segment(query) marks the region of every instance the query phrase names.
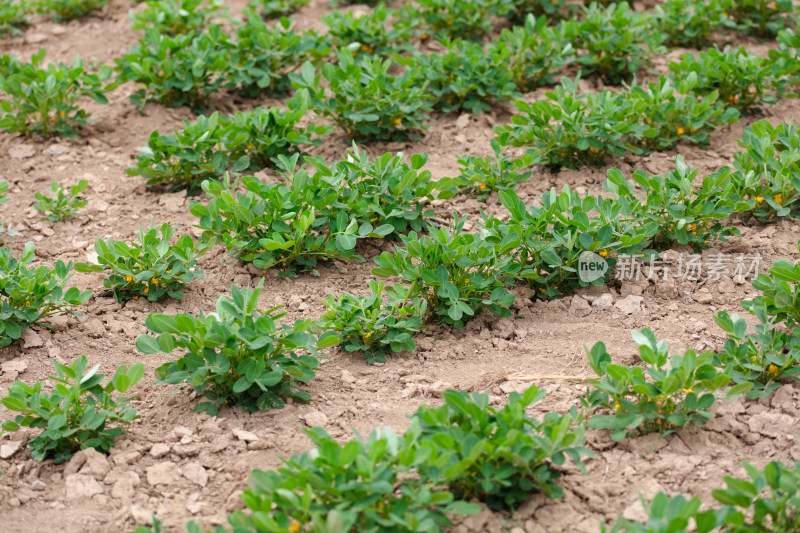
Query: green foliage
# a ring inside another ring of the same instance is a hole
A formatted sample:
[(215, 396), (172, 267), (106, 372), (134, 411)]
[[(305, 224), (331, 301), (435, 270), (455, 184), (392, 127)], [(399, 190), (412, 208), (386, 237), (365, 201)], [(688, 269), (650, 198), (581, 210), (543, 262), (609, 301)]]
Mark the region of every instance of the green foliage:
[(628, 80), (636, 74), (639, 69), (650, 64), (649, 55), (659, 51), (663, 37), (661, 33), (653, 28), (651, 15), (639, 13), (631, 10), (627, 2), (611, 3), (605, 7), (593, 2), (589, 7), (583, 7), (580, 20), (571, 20), (565, 23), (565, 34), (578, 54), (577, 62), (581, 67), (582, 75), (598, 74), (606, 83), (616, 84)]
[(84, 179), (75, 185), (71, 186), (68, 190), (61, 187), (57, 182), (53, 182), (50, 188), (51, 194), (35, 193), (36, 202), (34, 208), (46, 215), (42, 220), (49, 220), (53, 222), (63, 221), (72, 216), (74, 216), (77, 210), (87, 205), (88, 201), (78, 199), (78, 197), (88, 186), (88, 180)]
[[(441, 188), (440, 183), (432, 180), (430, 172), (422, 169), (427, 162), (427, 153), (415, 154), (410, 157), (410, 165), (405, 162), (403, 153), (394, 154), (386, 153), (371, 162), (366, 150), (360, 151), (355, 144), (343, 159), (328, 166), (321, 157), (305, 158), (306, 162), (315, 168), (314, 185), (338, 190), (340, 201), (347, 205), (346, 213), (353, 215), (359, 226), (372, 225), (383, 236), (396, 238), (409, 230), (421, 231), (429, 226), (425, 218), (433, 216), (433, 211), (426, 207), (427, 202), (434, 199), (434, 191)], [(280, 156), (285, 168), (293, 170), (294, 163)], [(342, 206), (336, 206), (337, 211)]]
[(743, 113), (753, 113), (758, 111), (760, 105), (775, 102), (775, 96), (766, 92), (777, 88), (777, 81), (769, 60), (755, 55), (741, 47), (735, 50), (726, 47), (723, 51), (713, 48), (695, 54), (682, 54), (679, 62), (670, 62), (669, 67), (675, 80), (681, 80), (693, 75), (697, 77), (697, 81), (691, 90), (697, 95), (707, 95), (716, 92), (720, 101), (737, 108)]
[(505, 14), (511, 19), (514, 24), (519, 24), (524, 23), (529, 14), (539, 18), (545, 14), (548, 19), (555, 20), (563, 18), (568, 18), (574, 13), (575, 5), (565, 0), (509, 0), (511, 11)]
[(25, 28), (29, 25), (29, 21), (28, 17), (29, 11), (28, 7), (19, 0), (9, 0), (0, 4), (0, 37), (11, 35), (17, 35), (22, 33)]
[(71, 66), (60, 63), (41, 68), (46, 51), (42, 49), (33, 55), (30, 63), (21, 63), (7, 56), (2, 57), (3, 67), (0, 71), (0, 92), (4, 93), (0, 98), (0, 128), (12, 133), (37, 134), (43, 137), (61, 136), (74, 137), (76, 127), (86, 124), (88, 113), (76, 104), (79, 99), (88, 97), (101, 104), (108, 104), (104, 93), (111, 89), (111, 84), (103, 87), (103, 83), (111, 76), (112, 70), (105, 65), (96, 73), (87, 72), (81, 59), (76, 57)]
[(225, 82), (225, 75), (230, 69), (230, 53), (233, 45), (229, 37), (223, 33), (220, 26), (212, 25), (203, 34), (194, 31), (173, 36), (161, 34), (156, 27), (149, 28), (129, 53), (115, 60), (119, 81), (131, 81), (144, 86), (130, 96), (131, 101), (141, 109), (146, 102), (155, 102), (172, 107), (187, 105), (197, 112), (208, 107), (210, 96), (218, 91)]
[(549, 19), (543, 15), (538, 18), (529, 14), (524, 20), (524, 25), (515, 26), (510, 29), (503, 29), (499, 38), (491, 44), (488, 53), (492, 58), (492, 63), (498, 65), (507, 65), (508, 73), (502, 72), (503, 77), (510, 77), (519, 90), (530, 91), (541, 86), (553, 84), (552, 74), (575, 59), (572, 45), (566, 38), (564, 24), (553, 28), (548, 26)]
[(110, 0), (33, 0), (30, 5), (40, 14), (52, 17), (57, 22), (63, 22), (84, 17), (101, 8), (107, 4)]
[(291, 27), (291, 20), (283, 18), (275, 24), (267, 25), (259, 18), (251, 14), (246, 23), (237, 29), (235, 47), (231, 50), (230, 66), (226, 74), (226, 87), (237, 91), (246, 96), (256, 98), (264, 94), (281, 97), (291, 89), (290, 74), (306, 62), (318, 64), (327, 57), (331, 49), (325, 38), (312, 31), (307, 31), (301, 34), (295, 32)]
[(287, 103), (288, 110), (260, 107), (253, 110), (220, 117), (216, 112), (209, 117), (201, 116), (193, 123), (186, 122), (186, 127), (182, 131), (175, 130), (173, 135), (162, 135), (155, 131), (150, 135), (148, 143), (137, 157), (137, 165), (127, 168), (128, 175), (139, 175), (146, 179), (148, 186), (165, 186), (171, 191), (186, 189), (189, 194), (198, 194), (202, 180), (216, 180), (227, 172), (236, 174), (246, 170), (255, 171), (274, 165), (273, 159), (280, 154), (290, 155), (299, 152), (302, 146), (320, 144), (314, 136), (329, 133), (330, 127), (310, 125), (298, 126), (308, 108), (306, 91), (302, 91)]
[(426, 460), (417, 467), (420, 477), (434, 485), (445, 485), (457, 499), (469, 501), (474, 498), (484, 502), (492, 509), (515, 508), (528, 499), (532, 491), (540, 491), (552, 498), (561, 497), (562, 489), (555, 481), (561, 476), (558, 468), (564, 464), (567, 456), (583, 470), (582, 456), (592, 456), (591, 452), (581, 446), (584, 441), (583, 426), (576, 426), (575, 411), (570, 415), (546, 414), (541, 422), (527, 415), (525, 409), (542, 398), (545, 392), (532, 385), (523, 395), (513, 392), (509, 396), (508, 404), (500, 410), (489, 407), (488, 395), (451, 390), (443, 392), (445, 404), (438, 408), (420, 407), (412, 419), (412, 424), (405, 436), (408, 446), (416, 448), (417, 454), (427, 456)]
[(735, 212), (743, 212), (749, 208), (749, 204), (741, 200), (731, 179), (731, 170), (725, 167), (703, 178), (701, 186), (692, 185), (698, 174), (698, 169), (692, 170), (679, 155), (675, 157), (675, 169), (661, 176), (652, 175), (642, 170), (636, 170), (631, 177), (645, 195), (641, 196), (635, 191), (634, 183), (627, 181), (618, 169), (609, 169), (605, 188), (617, 196), (624, 217), (636, 220), (646, 228), (651, 245), (657, 249), (667, 249), (676, 241), (681, 244), (689, 244), (695, 248), (706, 247), (708, 242), (718, 238), (726, 243), (726, 237), (739, 234), (738, 228), (725, 226), (722, 222)]
[[(589, 196), (582, 198), (565, 186), (559, 195), (553, 188), (541, 196), (541, 207), (533, 206), (529, 207), (511, 190), (500, 192), (498, 198), (507, 211), (502, 220), (494, 217), (485, 217), (486, 239), (494, 244), (507, 263), (504, 268), (508, 281), (533, 287), (535, 297), (549, 299), (558, 298), (590, 283), (581, 279), (578, 271), (583, 254), (590, 252), (603, 258), (610, 268), (605, 274), (591, 283), (600, 284), (607, 281), (616, 262), (612, 255), (616, 252), (633, 253), (640, 250), (647, 235), (634, 223), (626, 223), (620, 220), (620, 206), (614, 202)], [(603, 216), (589, 216), (594, 209)]]
[[(484, 201), (488, 198), (491, 192), (496, 192), (515, 189), (517, 184), (527, 181), (531, 175), (531, 170), (523, 170), (533, 165), (537, 159), (532, 155), (526, 155), (520, 158), (512, 158), (506, 154), (508, 148), (504, 144), (505, 134), (497, 138), (493, 138), (490, 142), (493, 154), (485, 157), (476, 157), (465, 154), (458, 159), (458, 163), (461, 167), (459, 175), (454, 178), (445, 179), (440, 182), (441, 187), (449, 186), (478, 199)], [(447, 194), (440, 194), (439, 198), (446, 198), (455, 192)]]
[(248, 8), (256, 12), (264, 19), (273, 19), (287, 16), (295, 12), (310, 2), (310, 0), (252, 0), (247, 4)]
[[(686, 531), (695, 531), (694, 526), (698, 533), (708, 533), (719, 524), (714, 511), (698, 512), (701, 504), (700, 498), (695, 497), (688, 500), (682, 495), (671, 497), (659, 491), (648, 505), (640, 496), (643, 508), (648, 516), (646, 523), (632, 522), (621, 515), (608, 533), (682, 533)], [(601, 533), (606, 533), (605, 523), (600, 525)]]
[(733, 176), (738, 194), (751, 202), (751, 210), (747, 213), (761, 222), (776, 221), (780, 216), (793, 219), (800, 216), (800, 199), (797, 192), (800, 188), (800, 133), (795, 125), (783, 123), (774, 126), (766, 119), (745, 128), (740, 145), (746, 150), (734, 153), (734, 166), (736, 171)]
[(211, 401), (198, 403), (195, 412), (206, 412), (212, 416), (224, 405), (238, 406), (247, 411), (265, 410), (271, 407), (283, 408), (285, 397), (308, 402), (310, 394), (295, 387), (313, 379), (319, 362), (317, 349), (335, 344), (339, 340), (335, 334), (325, 333), (318, 338), (311, 333), (313, 320), (297, 320), (293, 326), (275, 323), (286, 313), (278, 313), (279, 306), (265, 311), (258, 310), (258, 301), (263, 283), (263, 279), (255, 290), (231, 286), (231, 298), (221, 296), (217, 301), (216, 312), (194, 317), (188, 314), (179, 314), (172, 317), (162, 314), (150, 314), (146, 321), (147, 328), (158, 336), (141, 335), (137, 338), (136, 347), (145, 354), (163, 353), (170, 354), (176, 349), (187, 352), (179, 359), (168, 362), (156, 369), (157, 383), (178, 384), (186, 382), (192, 385), (197, 393)]
[[(11, 236), (21, 236), (22, 234), (8, 228), (7, 227), (7, 222), (0, 220), (0, 245), (2, 245), (5, 239), (6, 235)], [(0, 181), (0, 205), (8, 202), (9, 200), (5, 195), (5, 194), (9, 187), (9, 183), (5, 181)]]
[(726, 12), (726, 16), (730, 16), (740, 31), (762, 37), (773, 37), (782, 29), (795, 26), (798, 14), (797, 8), (793, 4), (792, 0), (722, 0), (722, 4)]
[(292, 456), (280, 469), (268, 471), (255, 470), (251, 476), (251, 487), (243, 492), (242, 499), (249, 512), (237, 511), (228, 517), (235, 531), (296, 532), (302, 529), (317, 532), (355, 532), (376, 533), (386, 531), (429, 532), (438, 533), (451, 524), (447, 513), (469, 514), (479, 511), (479, 506), (454, 499), (452, 494), (434, 487), (410, 474), (416, 464), (425, 459), (402, 445), (401, 441), (391, 429), (374, 430), (366, 441), (358, 438), (341, 445), (320, 427), (305, 431), (316, 447), (312, 452)]
[(55, 269), (46, 266), (30, 267), (35, 258), (34, 242), (27, 242), (19, 259), (12, 257), (10, 248), (0, 248), (0, 347), (6, 346), (20, 337), (23, 331), (34, 326), (49, 326), (44, 321), (47, 317), (59, 314), (78, 314), (69, 308), (84, 304), (91, 298), (91, 291), (82, 292), (76, 287), (66, 288), (66, 283), (71, 276), (72, 262), (66, 264), (59, 259), (55, 264)]
[(420, 77), (428, 83), (428, 91), (433, 98), (433, 107), (445, 113), (468, 111), (478, 113), (490, 109), (489, 101), (507, 99), (518, 95), (508, 73), (502, 69), (503, 62), (495, 60), (490, 52), (485, 51), (481, 44), (468, 41), (455, 40), (443, 42), (445, 49), (442, 54), (433, 53), (429, 54), (417, 53), (406, 59), (398, 56), (397, 60), (405, 64), (410, 68), (418, 68)]
[(800, 462), (788, 466), (773, 460), (760, 471), (747, 462), (743, 465), (750, 479), (741, 479), (730, 476), (724, 476), (727, 489), (716, 489), (711, 492), (714, 499), (725, 506), (720, 514), (724, 513), (725, 531), (731, 533), (788, 533), (795, 530), (800, 519)]
[(51, 393), (42, 393), (44, 382), (37, 382), (32, 386), (18, 380), (10, 387), (8, 396), (2, 399), (3, 406), (12, 411), (19, 412), (13, 421), (6, 421), (1, 426), (3, 431), (17, 431), (21, 427), (46, 428), (29, 443), (34, 459), (41, 460), (52, 456), (57, 464), (66, 461), (79, 449), (93, 448), (106, 453), (115, 443), (115, 438), (125, 434), (124, 426), (138, 417), (128, 398), (121, 395), (141, 380), (145, 369), (143, 363), (135, 363), (129, 368), (124, 365), (119, 366), (114, 374), (106, 383), (102, 383), (105, 376), (97, 373), (100, 363), (87, 370), (88, 362), (86, 356), (81, 355), (69, 366), (53, 360), (57, 375), (49, 378), (56, 383)]
[(158, 301), (168, 296), (175, 299), (182, 299), (185, 285), (195, 279), (203, 276), (202, 271), (195, 269), (198, 257), (207, 251), (214, 243), (214, 239), (207, 239), (200, 245), (196, 244), (189, 235), (180, 236), (174, 244), (170, 244), (175, 230), (168, 224), (164, 224), (159, 228), (153, 226), (147, 231), (140, 226), (138, 243), (134, 242), (128, 243), (111, 239), (98, 239), (95, 244), (98, 264), (94, 265), (83, 263), (76, 264), (76, 270), (80, 272), (109, 272), (103, 283), (118, 303), (144, 296), (150, 301)]
[(775, 329), (776, 317), (767, 315), (766, 309), (762, 306), (749, 306), (761, 323), (754, 325), (756, 335), (747, 335), (748, 323), (736, 315), (730, 315), (722, 310), (714, 318), (717, 325), (727, 333), (728, 338), (718, 356), (718, 366), (723, 367), (734, 383), (751, 383), (753, 387), (747, 394), (749, 398), (760, 398), (770, 395), (780, 384), (781, 378), (791, 378), (796, 379), (800, 370), (800, 339), (794, 335)]
[[(621, 517), (610, 531), (614, 533), (677, 533), (689, 530), (704, 533), (723, 531), (727, 533), (789, 533), (796, 530), (796, 525), (800, 515), (800, 507), (798, 497), (800, 493), (800, 462), (788, 466), (774, 460), (760, 470), (746, 462), (742, 464), (747, 473), (747, 478), (723, 477), (728, 488), (712, 490), (712, 496), (722, 507), (718, 506), (699, 513), (700, 499), (696, 497), (688, 501), (681, 495), (671, 498), (662, 492), (658, 493), (649, 505), (642, 501), (648, 516), (647, 523), (635, 523)], [(601, 531), (606, 532), (605, 528), (601, 525)]]
[(330, 86), (330, 96), (319, 85), (320, 80), (309, 63), (303, 65), (302, 74), (291, 77), (296, 88), (308, 88), (314, 96), (313, 107), (320, 114), (333, 120), (351, 140), (367, 141), (419, 139), (418, 130), (427, 128), (423, 121), (429, 118), (426, 113), (432, 108), (431, 96), (427, 91), (427, 82), (422, 81), (420, 68), (406, 68), (402, 74), (396, 76), (389, 73), (393, 65), (392, 59), (354, 59), (348, 52), (339, 52), (337, 64), (327, 63), (322, 66), (322, 75)]
[[(600, 342), (587, 351), (589, 363), (600, 379), (589, 380), (593, 390), (588, 391), (583, 405), (593, 410), (599, 408), (614, 413), (594, 415), (588, 421), (589, 427), (611, 430), (611, 439), (619, 441), (631, 432), (647, 433), (657, 432), (663, 435), (690, 424), (701, 425), (715, 415), (707, 410), (713, 405), (718, 391), (726, 387), (730, 381), (730, 376), (720, 372), (713, 366), (714, 354), (711, 350), (699, 355), (693, 350), (688, 350), (682, 355), (669, 355), (666, 341), (657, 341), (652, 331), (646, 328), (639, 332), (632, 332), (633, 339), (637, 343), (644, 366), (629, 366), (613, 364), (604, 344)], [(727, 396), (745, 393), (752, 385), (743, 382), (727, 390)]]
[[(414, 49), (409, 42), (413, 34), (413, 30), (417, 23), (415, 19), (401, 16), (399, 12), (392, 9), (387, 9), (385, 3), (380, 3), (371, 13), (358, 16), (354, 15), (352, 11), (343, 12), (339, 11), (333, 11), (322, 17), (322, 21), (329, 29), (326, 37), (335, 50), (346, 49), (355, 49), (357, 54), (378, 55), (385, 55), (401, 51), (409, 51)], [(396, 19), (389, 24), (391, 18)]]
[(475, 234), (467, 234), (462, 231), (466, 218), (461, 219), (454, 213), (455, 222), (451, 228), (440, 228), (425, 235), (419, 235), (414, 231), (402, 237), (404, 247), (395, 247), (394, 253), (384, 252), (374, 260), (379, 267), (372, 270), (373, 274), (379, 277), (399, 277), (410, 286), (408, 294), (412, 297), (419, 295), (426, 300), (428, 309), (439, 319), (458, 328), (485, 308), (502, 317), (512, 316), (508, 307), (514, 302), (514, 296), (507, 291), (502, 280), (505, 262), (494, 246)]
[(152, 27), (156, 28), (160, 33), (171, 36), (179, 34), (185, 34), (191, 31), (200, 31), (207, 27), (214, 16), (227, 17), (227, 9), (222, 9), (222, 0), (147, 0), (146, 8), (138, 12), (131, 10), (129, 17), (133, 23), (131, 27), (135, 30), (144, 31)]
[(800, 327), (800, 262), (795, 263), (787, 259), (779, 259), (774, 261), (768, 273), (760, 273), (753, 281), (753, 287), (762, 293), (750, 301), (743, 301), (741, 306), (750, 311), (754, 311), (759, 308), (763, 308), (766, 314), (785, 324), (789, 328)]
[(727, 103), (718, 101), (718, 93), (714, 91), (699, 99), (693, 92), (698, 83), (697, 77), (690, 74), (676, 86), (672, 80), (662, 75), (656, 83), (649, 82), (647, 86), (635, 84), (629, 88), (626, 97), (630, 106), (630, 113), (648, 126), (641, 134), (642, 138), (632, 142), (638, 142), (644, 152), (670, 149), (680, 141), (687, 141), (704, 146), (708, 145), (708, 133), (716, 128), (718, 124), (733, 123), (739, 118), (739, 111), (734, 107), (729, 107)]
[[(305, 168), (295, 169), (298, 158), (296, 153), (291, 159), (282, 158), (289, 186), (274, 183), (264, 184), (254, 177), (245, 177), (231, 186), (228, 174), (222, 181), (203, 181), (202, 188), (211, 199), (207, 206), (199, 203), (192, 205), (191, 212), (199, 218), (199, 227), (204, 229), (204, 239), (215, 235), (241, 260), (263, 269), (279, 267), (283, 277), (314, 270), (319, 263), (325, 264), (333, 258), (365, 260), (354, 252), (358, 239), (388, 235), (394, 231), (393, 226), (386, 224), (376, 227), (367, 222), (361, 224), (341, 200), (341, 191), (332, 187), (330, 168), (310, 175)], [(239, 188), (240, 182), (244, 187), (244, 193)]]
[(628, 151), (639, 151), (636, 146), (648, 127), (640, 121), (640, 115), (631, 113), (631, 107), (623, 95), (607, 91), (577, 95), (577, 80), (562, 79), (562, 84), (546, 94), (546, 99), (529, 103), (523, 100), (516, 100), (516, 107), (522, 114), (511, 116), (511, 124), (496, 126), (495, 131), (499, 134), (508, 133), (508, 142), (513, 146), (528, 146), (541, 157), (542, 163), (555, 170), (562, 167), (577, 168), (584, 166), (601, 166), (611, 156), (621, 157)]
[(656, 5), (654, 9), (654, 16), (658, 29), (664, 34), (666, 43), (675, 47), (707, 48), (710, 43), (709, 37), (720, 29), (732, 26), (725, 15), (724, 0), (667, 0)]
[(325, 302), (326, 310), (318, 323), (322, 328), (336, 331), (340, 337), (340, 347), (349, 352), (361, 351), (368, 363), (384, 362), (386, 354), (417, 349), (412, 336), (422, 329), (422, 320), (427, 311), (426, 302), (417, 297), (409, 298), (410, 294), (401, 284), (386, 288), (383, 283), (369, 280), (370, 295), (358, 296), (348, 293), (341, 295), (336, 299), (330, 294)]
[(456, 0), (421, 0), (417, 2), (420, 16), (424, 22), (441, 39), (458, 37), (464, 39), (479, 40), (485, 35), (492, 30), (491, 16), (503, 16), (510, 12), (512, 8), (510, 0), (475, 0), (468, 2)]

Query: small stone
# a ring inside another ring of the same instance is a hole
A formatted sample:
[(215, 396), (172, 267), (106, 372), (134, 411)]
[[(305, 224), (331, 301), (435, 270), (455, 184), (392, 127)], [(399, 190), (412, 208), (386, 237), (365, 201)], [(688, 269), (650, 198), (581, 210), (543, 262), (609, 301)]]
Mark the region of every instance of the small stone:
[(23, 341), (23, 348), (26, 349), (35, 348), (43, 346), (43, 341), (39, 335), (34, 331), (30, 329), (26, 329), (23, 333), (21, 337)]
[(581, 297), (577, 295), (572, 297), (569, 309), (569, 313), (575, 316), (582, 317), (588, 316), (591, 313), (592, 309), (588, 301)]
[(24, 441), (8, 441), (7, 443), (0, 445), (0, 459), (8, 459), (17, 453), (20, 449)]
[(181, 471), (184, 477), (185, 477), (190, 481), (202, 487), (205, 487), (208, 481), (208, 473), (204, 467), (198, 462), (192, 462), (182, 466)]
[(236, 428), (231, 431), (239, 440), (246, 442), (253, 442), (258, 440), (258, 436), (253, 433), (239, 428)]
[(311, 411), (303, 416), (304, 423), (310, 427), (322, 427), (326, 425), (328, 421), (328, 417), (320, 411)]
[(592, 303), (592, 307), (601, 309), (611, 307), (614, 302), (613, 297), (610, 293), (606, 293), (594, 299)]
[(17, 375), (23, 373), (27, 370), (27, 363), (23, 360), (16, 359), (9, 361), (5, 362), (0, 365), (0, 370), (5, 374), (12, 374)]
[(436, 381), (431, 385), (429, 390), (437, 394), (442, 394), (446, 390), (454, 388), (451, 383), (443, 381)]
[(73, 474), (65, 477), (65, 496), (67, 500), (84, 500), (89, 499), (93, 496), (103, 492), (102, 486), (92, 476), (84, 474)]
[(82, 473), (88, 473), (95, 477), (95, 479), (102, 479), (107, 475), (110, 469), (107, 457), (93, 448), (85, 448), (84, 452), (86, 459), (86, 465), (81, 470)]
[(16, 145), (8, 149), (8, 155), (13, 159), (24, 159), (32, 157), (35, 155), (36, 151), (32, 146), (26, 145)]
[(30, 488), (35, 491), (41, 491), (45, 490), (46, 486), (46, 484), (40, 480), (36, 479), (38, 480), (35, 480), (31, 483)]
[(635, 312), (640, 312), (642, 308), (641, 306), (642, 300), (641, 296), (629, 295), (615, 303), (615, 307), (619, 309), (625, 313), (629, 315)]
[(464, 113), (460, 115), (456, 121), (456, 128), (460, 130), (464, 130), (468, 128), (469, 124), (470, 124), (471, 114)]
[(694, 292), (693, 298), (697, 303), (705, 304), (709, 303), (714, 299), (708, 288), (704, 287)]
[(73, 455), (65, 468), (64, 472), (64, 476), (66, 477), (73, 474), (76, 474), (86, 462), (85, 450), (81, 450)]
[(44, 154), (51, 155), (55, 157), (59, 157), (67, 154), (70, 150), (67, 146), (55, 143), (43, 151)]
[(158, 463), (146, 469), (147, 480), (149, 484), (154, 486), (161, 484), (167, 485), (172, 484), (178, 479), (179, 473), (177, 465), (173, 462), (169, 461)]
[(785, 414), (765, 411), (754, 415), (747, 421), (750, 431), (756, 433), (769, 437), (775, 438), (794, 431), (794, 419), (790, 416)]
[(514, 333), (514, 320), (510, 318), (502, 318), (496, 322), (493, 327), (493, 331), (496, 336), (503, 339), (511, 339)]
[(141, 507), (137, 505), (131, 505), (130, 510), (130, 514), (135, 524), (142, 525), (151, 525), (153, 513), (148, 510)]

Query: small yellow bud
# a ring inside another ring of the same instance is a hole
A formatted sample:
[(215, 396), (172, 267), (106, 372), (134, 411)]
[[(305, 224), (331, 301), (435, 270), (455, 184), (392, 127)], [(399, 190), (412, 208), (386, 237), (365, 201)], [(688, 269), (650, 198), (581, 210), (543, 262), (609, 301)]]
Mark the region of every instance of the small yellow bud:
[(761, 196), (759, 196), (755, 198), (756, 203), (762, 203), (763, 201), (763, 197)]
[(780, 193), (776, 195), (773, 198), (774, 201), (779, 204), (782, 204), (782, 194)]
[(680, 126), (677, 130), (677, 134), (679, 135), (683, 135), (684, 133), (684, 129), (681, 127)]
[(298, 533), (300, 530), (300, 524), (297, 522), (292, 522), (289, 528), (290, 532), (293, 533)]
[(395, 120), (394, 118), (394, 122), (396, 125), (400, 125), (402, 122), (401, 118), (396, 118)]
[(130, 275), (126, 275), (126, 280), (127, 282), (131, 282), (133, 279), (134, 278)]

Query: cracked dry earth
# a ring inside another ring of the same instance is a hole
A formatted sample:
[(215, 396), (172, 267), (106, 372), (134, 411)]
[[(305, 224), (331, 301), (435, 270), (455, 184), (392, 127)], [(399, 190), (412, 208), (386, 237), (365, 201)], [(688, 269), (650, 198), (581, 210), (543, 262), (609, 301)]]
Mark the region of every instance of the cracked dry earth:
[[(78, 317), (56, 317), (52, 330), (36, 329), (0, 355), (0, 393), (18, 379), (34, 383), (52, 373), (51, 359), (70, 361), (83, 353), (109, 373), (120, 364), (144, 361), (147, 377), (134, 389), (140, 418), (131, 425), (129, 435), (105, 456), (92, 450), (79, 453), (67, 464), (34, 461), (24, 443), (30, 431), (0, 436), (0, 532), (91, 532), (128, 531), (155, 515), (164, 519), (168, 531), (181, 531), (188, 520), (202, 521), (205, 528), (225, 522), (225, 514), (241, 506), (239, 497), (251, 469), (278, 467), (281, 458), (310, 448), (302, 429), (320, 425), (342, 440), (384, 425), (402, 432), (419, 404), (436, 405), (445, 388), (490, 392), (493, 405), (502, 405), (510, 391), (521, 391), (532, 381), (514, 377), (562, 376), (535, 380), (548, 394), (533, 412), (563, 411), (576, 404), (586, 389), (579, 378), (590, 375), (583, 348), (604, 340), (616, 362), (632, 364), (637, 356), (629, 331), (648, 326), (676, 352), (689, 348), (720, 349), (725, 337), (711, 319), (717, 311), (741, 312), (738, 302), (755, 294), (748, 281), (707, 279), (616, 282), (549, 303), (518, 295), (514, 318), (500, 319), (485, 313), (460, 330), (432, 326), (417, 337), (418, 349), (369, 367), (361, 357), (329, 349), (317, 378), (308, 384), (312, 402), (259, 413), (224, 410), (212, 418), (192, 412), (197, 400), (191, 390), (152, 385), (153, 370), (167, 360), (166, 356), (143, 356), (133, 346), (148, 314), (208, 311), (231, 284), (255, 286), (261, 275), (242, 266), (219, 245), (199, 261), (206, 276), (189, 285), (184, 301), (133, 301), (120, 305), (99, 294), (99, 274), (75, 274), (74, 285), (97, 292)], [(76, 140), (38, 141), (0, 132), (0, 177), (12, 184), (1, 216), (24, 235), (6, 241), (17, 252), (28, 239), (36, 242), (39, 261), (85, 261), (97, 238), (129, 239), (139, 224), (170, 222), (197, 236), (185, 195), (148, 192), (142, 179), (124, 174), (152, 130), (166, 132), (192, 118), (188, 110), (148, 105), (141, 117), (127, 97), (135, 88), (126, 84), (110, 94), (110, 106), (88, 105), (94, 120)], [(771, 460), (800, 460), (800, 387), (789, 382), (764, 401), (720, 401), (714, 408), (718, 416), (703, 427), (686, 429), (661, 439), (654, 435), (613, 443), (604, 432), (589, 431), (588, 444), (597, 457), (587, 461), (587, 475), (569, 467), (563, 479), (564, 497), (554, 502), (535, 495), (513, 514), (486, 511), (457, 521), (451, 531), (533, 533), (563, 531), (593, 533), (619, 515), (642, 518), (638, 495), (650, 498), (659, 490), (700, 496), (706, 503), (724, 475), (743, 475), (742, 460), (761, 466)], [(23, 35), (0, 42), (1, 51), (26, 57), (46, 46), (49, 60), (69, 62), (75, 54), (110, 63), (137, 40), (127, 21), (128, 1), (115, 0), (96, 17), (63, 25), (38, 22)], [(435, 179), (457, 173), (456, 156), (468, 151), (477, 155), (488, 154), (493, 125), (508, 120), (513, 106), (500, 103), (484, 115), (436, 116), (420, 142), (367, 145), (372, 156), (388, 151), (427, 152)], [(362, 290), (374, 256), (387, 247), (365, 246), (366, 263), (338, 263), (311, 276), (282, 280), (268, 272), (260, 304), (265, 308), (283, 303), (290, 319), (320, 316), (326, 294)], [(670, 169), (678, 152), (703, 176), (730, 162), (744, 127), (760, 118), (800, 121), (800, 101), (786, 100), (765, 108), (762, 114), (716, 130), (707, 149), (681, 144), (676, 150), (611, 162), (628, 175), (639, 167), (658, 174)], [(706, 263), (712, 254), (761, 254), (762, 271), (778, 258), (797, 260), (798, 224), (746, 225), (734, 221), (743, 234), (703, 252)], [(31, 206), (34, 192), (44, 190), (53, 180), (69, 185), (87, 177), (89, 205), (68, 223), (41, 222)], [(517, 191), (529, 205), (545, 190), (568, 184), (580, 193), (600, 193), (607, 168), (554, 173), (537, 172)], [(494, 195), (485, 204), (461, 197), (433, 203), (438, 217), (449, 218), (453, 210), (469, 216), (468, 229), (476, 227), (480, 211), (501, 212)], [(329, 9), (325, 0), (314, 0), (296, 16), (299, 28), (319, 27), (319, 12)], [(342, 156), (348, 143), (336, 132), (311, 151), (331, 159)], [(216, 103), (222, 112), (280, 103), (276, 101), (245, 101), (223, 94)], [(244, 7), (244, 0), (228, 2), (234, 12)], [(0, 421), (13, 416), (0, 405)], [(599, 88), (582, 79), (584, 90)], [(764, 45), (743, 43), (762, 51)]]

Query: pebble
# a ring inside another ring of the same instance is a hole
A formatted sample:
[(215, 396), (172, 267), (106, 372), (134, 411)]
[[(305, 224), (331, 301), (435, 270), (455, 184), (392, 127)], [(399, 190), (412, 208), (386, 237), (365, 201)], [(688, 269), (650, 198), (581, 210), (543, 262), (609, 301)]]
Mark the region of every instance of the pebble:
[(11, 457), (17, 453), (20, 449), (22, 445), (23, 441), (8, 441), (8, 442), (0, 446), (0, 459), (7, 459)]
[(246, 442), (253, 442), (258, 440), (258, 435), (257, 437), (254, 433), (238, 428), (232, 430), (233, 435), (237, 437), (240, 440)]
[(169, 461), (158, 463), (146, 469), (147, 480), (149, 484), (153, 486), (161, 484), (168, 485), (173, 483), (177, 480), (180, 473), (176, 463)]

